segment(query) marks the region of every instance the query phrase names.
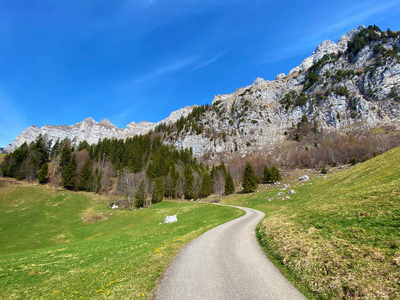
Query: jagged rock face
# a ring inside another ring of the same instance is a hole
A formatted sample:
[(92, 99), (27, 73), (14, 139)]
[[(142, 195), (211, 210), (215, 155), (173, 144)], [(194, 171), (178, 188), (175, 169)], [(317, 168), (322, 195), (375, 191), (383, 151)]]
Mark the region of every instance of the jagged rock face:
[[(170, 126), (170, 130), (164, 134), (164, 142), (173, 145), (179, 149), (192, 147), (194, 156), (212, 156), (217, 153), (228, 156), (237, 154), (241, 155), (255, 151), (269, 152), (286, 139), (285, 133), (295, 128), (305, 115), (315, 129), (334, 130), (351, 130), (359, 128), (370, 128), (379, 125), (395, 125), (399, 127), (400, 121), (400, 39), (398, 33), (384, 33), (377, 29), (361, 26), (340, 37), (338, 43), (324, 41), (316, 49), (311, 56), (307, 58), (297, 67), (291, 70), (287, 76), (281, 73), (271, 82), (258, 77), (252, 85), (238, 89), (232, 94), (216, 96), (209, 107), (196, 120), (196, 124), (190, 124), (179, 131), (176, 126)], [(99, 138), (125, 138), (138, 134), (144, 134), (154, 129), (157, 124), (174, 125), (182, 116), (187, 117), (193, 110), (194, 106), (183, 108), (173, 113), (166, 119), (156, 124), (148, 122), (131, 123), (124, 129), (119, 129), (106, 120), (98, 123), (89, 118), (82, 122), (71, 126), (45, 126), (41, 128), (34, 126), (27, 128), (6, 150), (11, 151), (24, 142), (33, 141), (40, 132), (54, 140), (67, 137), (76, 143), (84, 140), (95, 144)]]
[(133, 122), (127, 125), (126, 129), (121, 129), (112, 124), (109, 120), (105, 119), (98, 123), (90, 117), (79, 123), (69, 126), (65, 125), (57, 126), (46, 125), (40, 128), (34, 125), (30, 126), (17, 136), (15, 140), (4, 150), (10, 153), (25, 142), (30, 143), (33, 141), (41, 134), (47, 138), (47, 140), (57, 141), (59, 139), (60, 141), (66, 138), (70, 139), (74, 144), (78, 144), (83, 141), (86, 141), (90, 144), (95, 144), (101, 139), (110, 138), (125, 139), (136, 135), (145, 134), (154, 129), (158, 124), (162, 122), (167, 124), (174, 123), (181, 117), (185, 117), (192, 111), (193, 107), (187, 106), (186, 107), (178, 110), (171, 113), (169, 117), (158, 123), (153, 123), (145, 121), (138, 123)]
[[(380, 125), (395, 125), (399, 128), (400, 120), (400, 57), (398, 53), (400, 46), (399, 36), (373, 40), (361, 48), (353, 58), (348, 48), (348, 44), (357, 34), (367, 30), (363, 25), (340, 38), (337, 44), (331, 41), (324, 41), (316, 49), (312, 55), (304, 60), (301, 65), (291, 70), (288, 76), (280, 73), (274, 81), (266, 81), (258, 77), (251, 86), (239, 89), (232, 94), (215, 96), (212, 107), (202, 115), (199, 124), (203, 129), (200, 135), (190, 129), (178, 135), (173, 133), (167, 141), (179, 148), (192, 148), (195, 156), (201, 156), (208, 153), (225, 155), (258, 151), (269, 152), (285, 139), (285, 133), (297, 125), (305, 114), (315, 128), (333, 130), (346, 130), (370, 128)], [(377, 53), (377, 45), (385, 49), (383, 56)], [(312, 82), (312, 72), (315, 76)], [(285, 101), (289, 97), (291, 101)]]

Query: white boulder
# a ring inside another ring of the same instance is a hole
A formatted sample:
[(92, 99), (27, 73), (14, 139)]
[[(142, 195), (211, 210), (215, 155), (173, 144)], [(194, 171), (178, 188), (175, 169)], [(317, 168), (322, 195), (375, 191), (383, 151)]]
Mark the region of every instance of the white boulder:
[(309, 180), (309, 176), (305, 175), (303, 175), (298, 178), (300, 182), (301, 181), (308, 181)]
[(177, 215), (172, 215), (174, 216), (166, 216), (165, 221), (164, 219), (164, 224), (176, 222), (178, 221), (177, 219)]

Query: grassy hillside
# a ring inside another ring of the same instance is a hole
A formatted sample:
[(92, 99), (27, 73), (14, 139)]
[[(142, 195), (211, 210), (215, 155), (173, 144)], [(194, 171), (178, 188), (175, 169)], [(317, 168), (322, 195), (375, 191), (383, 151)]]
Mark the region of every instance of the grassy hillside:
[(298, 182), (289, 189), (294, 189), (297, 193), (289, 195), (291, 200), (281, 200), (287, 194), (276, 196), (281, 190), (277, 189), (246, 196), (232, 196), (226, 203), (258, 208), (266, 213), (266, 218), (258, 229), (258, 236), (268, 256), (282, 269), (283, 273), (297, 283), (310, 298), (331, 299), (345, 298), (386, 299), (400, 299), (400, 291), (400, 148), (396, 148), (382, 155), (339, 173), (316, 179), (303, 185)]
[[(87, 299), (102, 299), (106, 297), (112, 299), (144, 299), (149, 297), (157, 279), (173, 257), (183, 245), (205, 231), (217, 225), (240, 215), (242, 211), (213, 205), (187, 202), (162, 202), (148, 209), (129, 211), (110, 210), (107, 206), (107, 199), (99, 196), (55, 190), (39, 186), (10, 185), (0, 182), (0, 286), (2, 299), (64, 299), (68, 298)], [(178, 223), (159, 225), (167, 215), (178, 214)]]

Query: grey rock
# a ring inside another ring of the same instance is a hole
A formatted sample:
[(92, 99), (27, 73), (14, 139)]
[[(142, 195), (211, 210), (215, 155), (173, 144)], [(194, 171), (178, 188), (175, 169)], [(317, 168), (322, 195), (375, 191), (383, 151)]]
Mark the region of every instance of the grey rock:
[(298, 178), (300, 182), (301, 181), (308, 181), (309, 180), (309, 176), (305, 175), (303, 175)]
[(177, 219), (177, 215), (172, 215), (174, 216), (166, 216), (166, 218), (164, 220), (164, 224), (173, 223), (178, 221)]
[(277, 75), (275, 79), (276, 80), (280, 80), (285, 78), (286, 77), (285, 73), (281, 73)]

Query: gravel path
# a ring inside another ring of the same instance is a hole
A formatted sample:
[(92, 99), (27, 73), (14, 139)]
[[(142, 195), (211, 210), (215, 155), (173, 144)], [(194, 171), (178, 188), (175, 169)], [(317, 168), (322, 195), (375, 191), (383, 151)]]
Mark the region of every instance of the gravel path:
[(165, 273), (156, 293), (156, 299), (162, 300), (169, 299), (173, 300), (204, 299), (269, 299), (273, 300), (286, 299), (306, 299), (291, 283), (287, 281), (275, 266), (269, 261), (257, 242), (255, 232), (256, 225), (264, 218), (264, 213), (253, 209), (237, 207), (247, 212), (244, 216), (221, 225), (207, 232), (187, 245), (177, 256)]

